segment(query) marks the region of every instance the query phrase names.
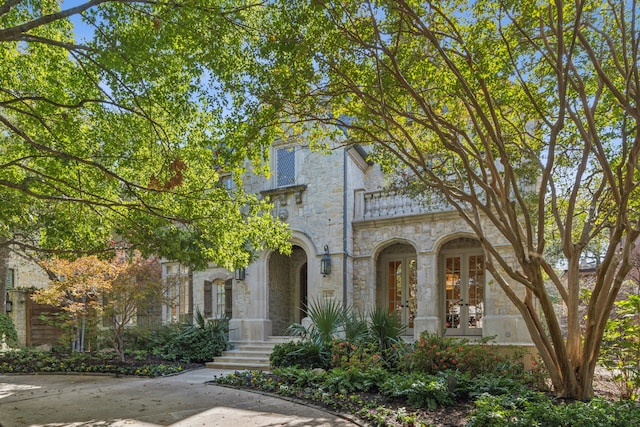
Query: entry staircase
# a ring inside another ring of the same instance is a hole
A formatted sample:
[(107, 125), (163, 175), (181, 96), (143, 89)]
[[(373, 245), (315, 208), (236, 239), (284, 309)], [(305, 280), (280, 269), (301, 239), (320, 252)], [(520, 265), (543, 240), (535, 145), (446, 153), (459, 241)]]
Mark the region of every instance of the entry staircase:
[(229, 350), (223, 351), (221, 356), (217, 357), (211, 362), (207, 362), (205, 366), (212, 369), (235, 370), (256, 370), (267, 371), (271, 370), (269, 358), (275, 345), (293, 340), (294, 338), (286, 336), (269, 336), (266, 341), (243, 342), (231, 342)]

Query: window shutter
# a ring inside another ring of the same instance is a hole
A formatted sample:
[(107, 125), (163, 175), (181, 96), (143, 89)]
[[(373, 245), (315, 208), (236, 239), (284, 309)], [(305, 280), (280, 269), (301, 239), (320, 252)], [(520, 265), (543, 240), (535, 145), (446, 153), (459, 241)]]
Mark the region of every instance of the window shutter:
[(232, 318), (232, 279), (225, 281), (225, 317), (229, 319)]
[(212, 309), (212, 281), (204, 281), (204, 316), (207, 318), (211, 318), (213, 314)]
[(9, 290), (14, 288), (15, 284), (14, 282), (15, 278), (15, 270), (11, 268), (10, 267), (7, 271), (6, 289)]

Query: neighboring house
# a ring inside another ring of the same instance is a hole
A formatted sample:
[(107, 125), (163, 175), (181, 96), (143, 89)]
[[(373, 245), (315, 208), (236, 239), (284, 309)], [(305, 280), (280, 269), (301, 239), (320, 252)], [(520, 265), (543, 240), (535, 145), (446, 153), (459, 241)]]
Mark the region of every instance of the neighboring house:
[[(58, 344), (63, 334), (62, 330), (48, 322), (45, 318), (63, 311), (58, 307), (45, 304), (38, 304), (31, 299), (31, 294), (35, 290), (47, 287), (50, 282), (48, 275), (34, 260), (20, 256), (12, 251), (8, 264), (7, 287), (7, 305), (5, 310), (12, 320), (16, 328), (19, 343), (24, 346), (52, 346)], [(130, 325), (144, 325), (158, 323), (166, 319), (166, 310), (159, 303), (138, 311), (136, 316), (130, 321)]]
[(55, 343), (62, 333), (59, 329), (48, 324), (41, 319), (42, 315), (60, 311), (52, 306), (37, 304), (30, 299), (31, 290), (47, 287), (49, 280), (48, 276), (37, 263), (32, 260), (20, 256), (12, 252), (9, 258), (7, 280), (7, 303), (6, 310), (15, 325), (20, 345), (35, 346)]
[[(640, 240), (637, 241), (636, 248), (632, 253), (631, 260), (632, 267), (621, 287), (616, 299), (617, 302), (626, 299), (631, 294), (640, 294)], [(598, 267), (597, 263), (582, 263), (579, 268), (579, 280), (581, 291), (586, 299), (593, 290), (597, 277), (596, 272)], [(564, 338), (567, 336), (568, 324), (567, 306), (561, 298), (557, 295), (556, 311), (558, 315)], [(579, 309), (579, 317), (583, 324), (585, 322), (587, 309), (585, 301), (583, 300)], [(567, 276), (567, 270), (565, 270), (560, 279), (566, 284)], [(610, 313), (610, 317), (615, 317), (615, 307), (614, 311)], [(550, 288), (549, 293), (555, 292)]]
[[(463, 337), (494, 336), (497, 343), (532, 345), (522, 317), (486, 271), (483, 251), (470, 229), (452, 208), (435, 195), (422, 204), (402, 194), (384, 191), (386, 180), (378, 165), (367, 163), (366, 152), (359, 146), (346, 147), (335, 145), (329, 154), (321, 154), (301, 145), (282, 143), (272, 146), (271, 161), (272, 177), (267, 179), (249, 173), (244, 180), (245, 190), (267, 197), (274, 203), (273, 213), (290, 225), (293, 252), (289, 257), (273, 251), (259, 253), (256, 260), (245, 269), (234, 272), (212, 267), (204, 271), (191, 272), (173, 263), (166, 263), (163, 268), (164, 277), (174, 276), (176, 305), (165, 312), (165, 319), (175, 319), (199, 309), (208, 317), (230, 316), (231, 341), (238, 343), (264, 341), (273, 336), (283, 335), (290, 324), (304, 320), (304, 305), (314, 300), (335, 299), (354, 309), (366, 313), (378, 306), (397, 312), (406, 326), (408, 339), (415, 339), (424, 331)], [(498, 249), (507, 254), (511, 249), (506, 245)], [(321, 266), (326, 266), (330, 263), (330, 271), (322, 271)]]

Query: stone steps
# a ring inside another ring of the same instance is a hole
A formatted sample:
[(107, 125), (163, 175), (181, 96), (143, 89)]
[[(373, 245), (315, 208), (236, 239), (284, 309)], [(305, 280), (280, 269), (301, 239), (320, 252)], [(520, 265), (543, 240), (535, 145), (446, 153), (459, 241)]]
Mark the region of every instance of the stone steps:
[(253, 342), (234, 342), (230, 343), (230, 349), (222, 352), (221, 356), (216, 358), (211, 362), (205, 364), (206, 368), (233, 370), (257, 370), (268, 371), (271, 369), (269, 359), (271, 353), (276, 344), (290, 341), (294, 338), (284, 336), (270, 337), (265, 341)]

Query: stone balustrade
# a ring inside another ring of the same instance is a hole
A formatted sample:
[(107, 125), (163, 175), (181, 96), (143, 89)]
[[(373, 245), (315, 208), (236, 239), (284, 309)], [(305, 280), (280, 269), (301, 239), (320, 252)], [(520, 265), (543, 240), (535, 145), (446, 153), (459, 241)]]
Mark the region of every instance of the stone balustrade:
[(366, 220), (407, 216), (430, 213), (450, 211), (455, 210), (443, 196), (434, 192), (424, 193), (418, 197), (413, 197), (398, 191), (379, 191), (367, 192), (360, 190), (356, 192), (356, 203), (355, 220)]

